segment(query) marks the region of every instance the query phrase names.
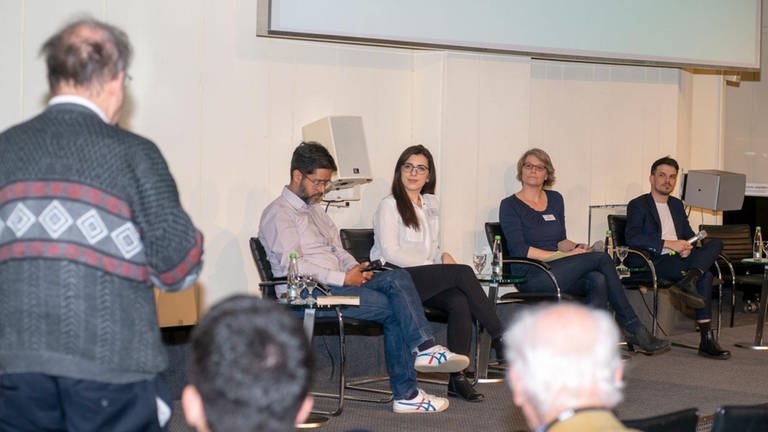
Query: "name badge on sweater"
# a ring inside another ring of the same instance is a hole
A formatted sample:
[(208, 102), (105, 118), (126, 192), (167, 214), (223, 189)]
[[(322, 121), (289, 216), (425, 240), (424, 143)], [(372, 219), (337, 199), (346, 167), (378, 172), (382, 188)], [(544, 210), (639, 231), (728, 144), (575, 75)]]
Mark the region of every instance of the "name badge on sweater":
[(545, 221), (556, 221), (556, 217), (552, 214), (546, 214), (542, 216)]

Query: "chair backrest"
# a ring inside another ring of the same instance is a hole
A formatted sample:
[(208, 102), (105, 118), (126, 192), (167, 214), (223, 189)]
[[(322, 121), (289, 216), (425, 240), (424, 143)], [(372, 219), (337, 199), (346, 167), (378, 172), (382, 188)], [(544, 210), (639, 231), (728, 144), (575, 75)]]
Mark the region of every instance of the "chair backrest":
[(611, 214), (607, 216), (608, 220), (608, 226), (611, 231), (612, 238), (615, 246), (627, 246), (625, 233), (627, 221), (626, 215)]
[(732, 431), (747, 432), (751, 432), (764, 431), (768, 430), (768, 404), (760, 404), (762, 405), (744, 406), (725, 406), (721, 407), (715, 412), (713, 423), (712, 432), (728, 432)]
[(722, 254), (732, 260), (739, 260), (745, 258), (750, 258), (752, 255), (752, 236), (750, 226), (746, 224), (735, 224), (731, 225), (700, 225), (698, 229), (707, 231), (707, 237), (702, 241), (705, 243), (712, 239), (720, 239), (723, 243), (723, 247)]
[(272, 281), (275, 279), (271, 268), (271, 265), (267, 257), (267, 253), (258, 237), (250, 237), (250, 247), (253, 259), (258, 271), (260, 277), (262, 281)]
[(506, 240), (505, 238), (499, 222), (485, 222), (485, 232), (489, 247), (493, 248), (493, 243), (496, 235), (501, 236), (501, 241), (502, 253), (503, 257), (510, 257), (507, 247)]
[(640, 430), (646, 432), (696, 432), (698, 421), (698, 410), (695, 408), (689, 408), (683, 410), (651, 417), (639, 419), (627, 420), (623, 421), (624, 425), (630, 428)]
[(359, 262), (365, 262), (370, 260), (370, 251), (374, 244), (374, 233), (373, 229), (367, 228), (362, 229), (340, 229), (340, 236), (342, 247), (346, 250)]

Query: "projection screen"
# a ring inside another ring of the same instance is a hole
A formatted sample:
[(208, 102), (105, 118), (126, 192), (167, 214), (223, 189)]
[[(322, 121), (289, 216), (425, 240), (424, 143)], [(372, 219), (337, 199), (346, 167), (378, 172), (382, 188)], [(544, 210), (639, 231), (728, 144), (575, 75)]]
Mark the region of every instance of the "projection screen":
[(761, 0), (259, 0), (258, 32), (260, 36), (308, 39), (364, 44), (440, 49), (453, 49), (497, 52), (534, 57), (616, 63), (709, 68), (729, 70), (758, 70), (760, 62)]

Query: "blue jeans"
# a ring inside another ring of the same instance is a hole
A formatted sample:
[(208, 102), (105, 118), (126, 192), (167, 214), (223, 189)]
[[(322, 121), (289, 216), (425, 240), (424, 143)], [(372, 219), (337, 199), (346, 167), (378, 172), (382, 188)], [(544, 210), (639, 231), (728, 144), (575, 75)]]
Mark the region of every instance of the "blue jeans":
[(416, 373), (414, 368), (415, 354), (419, 345), (433, 337), (431, 328), (425, 317), (421, 300), (408, 273), (404, 270), (390, 270), (374, 274), (373, 278), (360, 287), (348, 286), (330, 286), (333, 295), (356, 295), (360, 297), (360, 306), (347, 308), (344, 313), (349, 317), (369, 320), (381, 323), (384, 328), (384, 345), (391, 389), (395, 400), (409, 398), (414, 394), (417, 388)]
[[(618, 323), (627, 330), (633, 331), (642, 324), (630, 304), (627, 298), (613, 262), (607, 254), (600, 252), (589, 252), (565, 257), (547, 263), (551, 266), (551, 271), (555, 276), (562, 292), (573, 295), (586, 298), (586, 303), (597, 308), (605, 309), (607, 304), (611, 306), (615, 313)], [(552, 291), (553, 287), (550, 279), (545, 273), (532, 267), (528, 267), (527, 282), (521, 285), (520, 290), (536, 292)]]
[(659, 255), (654, 258), (653, 262), (657, 273), (657, 277), (669, 280), (673, 282), (680, 281), (683, 277), (683, 272), (687, 272), (690, 268), (696, 268), (702, 271), (703, 275), (699, 280), (697, 284), (697, 292), (704, 298), (705, 304), (704, 308), (695, 309), (695, 318), (699, 321), (705, 321), (711, 319), (711, 309), (713, 274), (709, 269), (716, 260), (723, 247), (722, 241), (718, 239), (712, 239), (703, 244), (702, 247), (694, 248), (691, 253), (687, 258), (681, 258), (679, 254), (671, 255)]

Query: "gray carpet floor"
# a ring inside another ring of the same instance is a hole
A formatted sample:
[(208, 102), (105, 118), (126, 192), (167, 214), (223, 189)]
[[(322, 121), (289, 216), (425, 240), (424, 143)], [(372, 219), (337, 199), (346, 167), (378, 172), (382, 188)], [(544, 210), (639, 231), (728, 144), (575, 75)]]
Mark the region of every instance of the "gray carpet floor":
[[(711, 417), (718, 406), (729, 404), (755, 404), (768, 402), (768, 351), (755, 351), (735, 347), (734, 343), (753, 340), (755, 332), (755, 314), (737, 313), (737, 327), (722, 329), (720, 339), (723, 346), (732, 351), (733, 355), (727, 362), (699, 357), (695, 350), (678, 347), (663, 355), (650, 357), (637, 354), (629, 354), (626, 364), (626, 379), (625, 400), (615, 409), (620, 419), (633, 419), (657, 415), (691, 407), (697, 407), (701, 416), (699, 431), (708, 431), (711, 424)], [(412, 430), (427, 431), (527, 431), (523, 415), (512, 403), (511, 393), (505, 383), (486, 383), (477, 388), (486, 395), (486, 400), (480, 403), (471, 403), (452, 398), (450, 409), (440, 414), (405, 415), (391, 413), (391, 404), (376, 404), (348, 401), (342, 414), (331, 419), (320, 429), (328, 431), (345, 431), (358, 428), (378, 432)], [(324, 337), (319, 337), (315, 346), (321, 368), (317, 377), (316, 386), (327, 387), (331, 371), (322, 361), (326, 348), (323, 342)], [(188, 432), (178, 402), (169, 430), (175, 432)], [(691, 332), (669, 337), (674, 342), (698, 344), (698, 334)], [(435, 384), (421, 384), (426, 391), (444, 396), (446, 386)], [(174, 345), (170, 356), (184, 355), (182, 346)], [(317, 406), (328, 407), (329, 400), (317, 399)], [(169, 371), (168, 381), (183, 379)], [(171, 382), (172, 391), (180, 391), (181, 382), (175, 385)], [(181, 367), (183, 361), (171, 362)], [(382, 369), (383, 365), (376, 363), (375, 368)], [(358, 372), (351, 367), (350, 374)], [(350, 343), (356, 343), (353, 337)], [(364, 338), (370, 343), (371, 338)]]

